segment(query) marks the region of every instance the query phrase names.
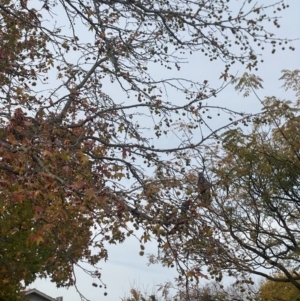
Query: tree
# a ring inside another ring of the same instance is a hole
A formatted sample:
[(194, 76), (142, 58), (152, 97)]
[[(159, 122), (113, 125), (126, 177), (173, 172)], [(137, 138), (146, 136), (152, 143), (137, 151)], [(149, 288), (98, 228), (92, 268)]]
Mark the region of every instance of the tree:
[(229, 295), (227, 293), (226, 289), (222, 287), (217, 283), (209, 283), (204, 286), (200, 286), (196, 285), (192, 286), (188, 293), (183, 286), (179, 292), (178, 292), (175, 300), (181, 301), (185, 300), (202, 301), (230, 301), (231, 299)]
[[(260, 300), (263, 301), (295, 301), (300, 300), (300, 291), (295, 286), (290, 283), (281, 282), (273, 282), (270, 280), (264, 280), (260, 285), (259, 290)], [(276, 278), (281, 278), (279, 277), (285, 278), (283, 274), (282, 273), (278, 275), (275, 275)]]
[[(169, 283), (167, 283), (158, 286), (158, 289), (151, 292), (141, 292), (138, 288), (133, 288), (130, 290), (131, 298), (126, 297), (121, 300), (125, 301), (170, 301), (168, 300), (177, 301), (184, 301), (188, 300), (195, 301), (232, 301), (255, 300), (259, 300), (257, 297), (257, 293), (250, 290), (245, 285), (241, 291), (234, 283), (225, 287), (217, 282), (210, 282), (201, 286), (195, 284), (189, 287), (189, 291), (187, 293), (185, 285), (180, 285), (175, 287)], [(171, 288), (176, 290), (176, 294), (172, 296), (170, 293)]]
[[(264, 22), (269, 18), (279, 28), (278, 17), (264, 14), (275, 7), (286, 8), (283, 0), (271, 5), (251, 5), (246, 0), (241, 8), (229, 7), (228, 1), (200, 1), (196, 3), (186, 0), (177, 5), (175, 1), (131, 1), (117, 0), (51, 1), (5, 0), (0, 3), (0, 68), (1, 99), (0, 116), (0, 211), (0, 248), (0, 298), (16, 298), (24, 284), (28, 285), (37, 277), (50, 277), (59, 287), (76, 285), (74, 266), (83, 260), (96, 268), (92, 270), (83, 269), (101, 282), (101, 275), (96, 266), (99, 261), (107, 259), (106, 244), (121, 243), (136, 230), (141, 243), (141, 256), (144, 252), (144, 244), (152, 238), (157, 239), (163, 256), (159, 260), (170, 266), (177, 264), (178, 270), (184, 277), (203, 277), (199, 268), (191, 271), (186, 263), (187, 253), (195, 239), (193, 230), (197, 229), (203, 238), (196, 246), (203, 249), (210, 242), (211, 228), (196, 222), (199, 217), (196, 186), (196, 174), (190, 159), (199, 157), (203, 143), (217, 133), (204, 119), (205, 110), (211, 108), (203, 102), (217, 95), (233, 77), (229, 74), (231, 63), (240, 62), (250, 68), (257, 68), (258, 62), (255, 45), (290, 41), (279, 39), (265, 29)], [(221, 76), (225, 83), (220, 87), (211, 87), (205, 78), (199, 82), (189, 79), (161, 77), (151, 72), (152, 63), (168, 70), (179, 69), (186, 55), (201, 51), (212, 61), (219, 59), (225, 61)], [(172, 147), (161, 147), (153, 140), (180, 131), (184, 134)], [(183, 93), (177, 101), (168, 101), (167, 94), (173, 90)], [(180, 212), (180, 203), (191, 199), (190, 212)], [(206, 126), (210, 133), (198, 135), (193, 139), (193, 131)], [(231, 45), (235, 44), (241, 46), (243, 53)], [(225, 113), (233, 113), (225, 108), (217, 108)], [(131, 187), (122, 184), (127, 178)], [(146, 127), (144, 120), (150, 120)]]
[[(226, 131), (222, 136), (222, 143), (210, 151), (211, 158), (210, 165), (215, 178), (214, 191), (215, 196), (211, 204), (203, 210), (202, 216), (215, 234), (211, 238), (214, 245), (214, 253), (210, 255), (209, 259), (218, 279), (222, 278), (222, 272), (239, 277), (244, 277), (244, 281), (253, 282), (249, 275), (258, 275), (267, 279), (267, 287), (276, 287), (293, 286), (300, 291), (300, 276), (298, 272), (300, 266), (299, 247), (299, 208), (300, 158), (299, 154), (300, 146), (299, 142), (300, 114), (300, 70), (290, 71), (285, 70), (281, 79), (285, 81), (284, 87), (295, 91), (297, 99), (294, 101), (280, 100), (275, 97), (268, 97), (262, 101), (263, 107), (261, 113), (253, 118), (243, 120), (239, 127)], [(237, 81), (237, 88), (242, 90), (246, 87), (251, 88), (251, 78), (248, 74)], [(195, 254), (205, 255), (204, 250), (196, 250)], [(247, 132), (244, 126), (251, 124), (251, 129)], [(275, 272), (270, 275), (269, 270)], [(255, 82), (260, 83), (256, 77)]]

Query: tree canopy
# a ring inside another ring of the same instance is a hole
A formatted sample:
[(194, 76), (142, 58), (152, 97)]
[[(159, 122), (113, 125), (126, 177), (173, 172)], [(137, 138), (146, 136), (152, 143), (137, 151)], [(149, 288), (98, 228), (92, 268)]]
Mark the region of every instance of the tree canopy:
[[(175, 265), (183, 278), (203, 277), (201, 266), (210, 264), (218, 247), (214, 241), (214, 227), (200, 216), (203, 204), (198, 198), (196, 172), (202, 164), (203, 145), (211, 138), (215, 138), (218, 130), (209, 125), (210, 116), (204, 117), (206, 112), (214, 107), (205, 103), (220, 92), (233, 77), (230, 73), (230, 66), (238, 61), (251, 70), (258, 67), (258, 50), (268, 44), (272, 46), (290, 41), (277, 37), (265, 27), (265, 20), (272, 20), (275, 28), (279, 27), (278, 17), (271, 10), (287, 8), (285, 1), (264, 5), (245, 1), (238, 7), (228, 1), (193, 1), (69, 0), (21, 1), (5, 0), (0, 2), (0, 118), (0, 250), (0, 298), (14, 297), (24, 287), (39, 277), (49, 276), (59, 287), (76, 285), (74, 267), (84, 260), (96, 269), (84, 271), (101, 281), (101, 275), (96, 266), (99, 261), (108, 259), (106, 244), (122, 243), (129, 235), (136, 235), (141, 245), (140, 255), (144, 253), (144, 243), (156, 238), (162, 255), (149, 260), (158, 260), (169, 267)], [(192, 53), (202, 53), (209, 61), (220, 60), (225, 62), (219, 76), (225, 83), (219, 87), (213, 87), (204, 76), (199, 81), (174, 75)], [(283, 207), (294, 214), (289, 221), (297, 223), (296, 204), (297, 188), (290, 190), (289, 181), (297, 185), (297, 169), (290, 164), (276, 175), (283, 189), (271, 181), (266, 184), (270, 187), (269, 196), (288, 189), (287, 206), (277, 201), (269, 203), (266, 195), (259, 206), (271, 208), (272, 218)], [(285, 255), (296, 261), (297, 233), (283, 224), (278, 216), (276, 220), (287, 236), (276, 240), (285, 243)], [(285, 140), (274, 132), (275, 145), (288, 147)], [(173, 146), (164, 146), (161, 137), (177, 138)], [(243, 121), (247, 116), (225, 108), (215, 108), (227, 114), (238, 114)], [(232, 132), (224, 145), (229, 153), (235, 136)], [(292, 132), (297, 125), (294, 119), (281, 130)], [(196, 257), (198, 266), (189, 266), (190, 254), (197, 251)], [(286, 149), (282, 154), (292, 160), (293, 151)], [(188, 211), (182, 209), (181, 204), (189, 201)], [(276, 156), (275, 167), (280, 167), (281, 161)], [(282, 107), (269, 103), (276, 112)], [(235, 188), (236, 182), (233, 176), (230, 190)], [(168, 98), (169, 93), (176, 94), (177, 99)], [(288, 114), (291, 110), (289, 104), (285, 104)], [(228, 225), (226, 218), (219, 226)], [(235, 123), (223, 124), (222, 129)]]
[[(300, 292), (292, 283), (288, 282), (274, 282), (270, 280), (265, 280), (260, 284), (259, 291), (259, 295), (260, 301), (296, 301), (300, 300)], [(280, 274), (274, 275), (275, 277), (273, 278), (281, 278), (279, 277), (285, 278), (285, 277), (282, 273)]]
[[(298, 272), (300, 266), (299, 249), (299, 194), (300, 172), (299, 150), (300, 104), (299, 100), (300, 90), (299, 70), (293, 71), (284, 70), (282, 78), (286, 88), (295, 90), (296, 96), (296, 101), (280, 100), (275, 97), (268, 97), (262, 101), (263, 107), (261, 114), (251, 119), (252, 128), (247, 132), (243, 126), (225, 132), (222, 137), (222, 146), (217, 145), (210, 153), (211, 157), (210, 163), (216, 180), (214, 201), (206, 208), (205, 217), (215, 232), (214, 239), (217, 249), (215, 253), (211, 255), (211, 261), (227, 270), (229, 275), (259, 275), (273, 281), (291, 283), (299, 290), (299, 284), (300, 276)], [(249, 80), (249, 76), (240, 80)], [(248, 121), (244, 120), (244, 125), (248, 125)], [(253, 282), (250, 277), (249, 282)]]
[[(269, 285), (269, 282), (260, 283), (260, 296), (255, 290), (250, 290), (245, 284), (242, 289), (237, 289), (236, 284), (234, 283), (225, 286), (220, 284), (220, 283), (212, 281), (204, 285), (194, 284), (190, 286), (188, 293), (184, 286), (179, 286), (175, 287), (169, 282), (158, 286), (158, 288), (149, 292), (132, 287), (130, 291), (130, 297), (122, 298), (122, 301), (183, 301), (187, 300), (198, 301), (241, 301), (245, 300), (266, 301), (258, 299), (263, 296), (265, 291), (265, 284)], [(175, 289), (176, 293), (172, 295), (170, 291), (171, 289)], [(295, 290), (296, 288), (289, 284)]]

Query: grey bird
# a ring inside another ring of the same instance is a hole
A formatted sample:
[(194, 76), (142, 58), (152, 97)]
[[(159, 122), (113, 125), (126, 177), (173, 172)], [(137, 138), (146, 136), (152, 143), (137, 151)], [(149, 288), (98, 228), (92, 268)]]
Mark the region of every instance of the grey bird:
[(198, 181), (197, 185), (198, 187), (198, 191), (200, 195), (200, 197), (204, 202), (208, 202), (210, 199), (210, 192), (211, 184), (205, 177), (203, 172), (198, 172)]

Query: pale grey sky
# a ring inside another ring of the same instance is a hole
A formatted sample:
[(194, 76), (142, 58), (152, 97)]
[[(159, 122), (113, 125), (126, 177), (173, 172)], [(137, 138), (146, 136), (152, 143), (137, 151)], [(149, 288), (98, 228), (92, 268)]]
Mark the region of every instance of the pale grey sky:
[[(102, 276), (103, 282), (107, 284), (107, 290), (92, 287), (92, 280), (81, 272), (77, 273), (78, 286), (82, 293), (89, 299), (93, 301), (100, 300), (118, 300), (129, 292), (131, 284), (136, 283), (141, 289), (147, 288), (151, 291), (153, 287), (157, 284), (172, 280), (176, 274), (175, 270), (164, 268), (157, 265), (147, 266), (147, 258), (139, 256), (139, 243), (130, 237), (124, 244), (108, 247), (109, 259), (107, 263), (100, 264), (102, 271)], [(256, 73), (264, 80), (264, 89), (257, 92), (260, 97), (275, 95), (282, 98), (286, 98), (284, 91), (280, 86), (283, 85), (278, 80), (281, 74), (282, 69), (300, 69), (300, 42), (298, 40), (293, 42), (293, 46), (297, 48), (294, 52), (287, 50), (283, 51), (277, 50), (275, 54), (271, 54), (271, 50), (262, 52), (264, 63), (259, 65), (259, 69)], [(189, 58), (189, 63), (182, 67), (180, 76), (183, 77), (187, 76), (191, 78), (208, 79), (217, 86), (221, 84), (219, 77), (221, 68), (218, 62), (210, 63), (200, 52)], [(234, 91), (233, 87), (229, 86), (216, 98), (208, 101), (213, 104), (221, 104), (237, 110), (246, 111), (258, 111), (260, 106), (258, 101), (253, 95), (245, 99)], [(282, 18), (280, 22), (282, 27), (276, 31), (278, 36), (292, 38), (300, 38), (300, 1), (296, 0), (289, 0), (290, 8), (281, 12)], [(48, 280), (38, 280), (29, 286), (29, 288), (35, 288), (53, 297), (63, 296), (65, 301), (79, 301), (80, 299), (74, 288), (68, 289), (56, 288), (55, 285)], [(157, 253), (156, 242), (146, 245), (146, 253)], [(234, 72), (239, 70), (239, 74), (243, 73), (242, 65), (237, 65)], [(177, 97), (176, 92), (168, 98)], [(215, 119), (216, 123), (225, 121)], [(170, 143), (170, 140), (166, 139), (164, 143)], [(109, 296), (104, 296), (105, 290)], [(237, 4), (243, 1), (237, 1)]]

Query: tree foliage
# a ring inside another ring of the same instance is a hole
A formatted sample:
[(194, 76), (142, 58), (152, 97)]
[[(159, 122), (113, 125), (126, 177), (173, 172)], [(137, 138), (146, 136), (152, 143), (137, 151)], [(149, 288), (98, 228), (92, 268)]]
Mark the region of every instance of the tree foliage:
[[(231, 301), (254, 300), (265, 301), (263, 300), (259, 300), (258, 294), (244, 285), (242, 290), (237, 287), (235, 283), (225, 286), (220, 284), (220, 283), (212, 281), (203, 285), (194, 284), (189, 287), (188, 292), (185, 286), (180, 285), (175, 287), (170, 283), (166, 283), (158, 286), (158, 288), (150, 293), (148, 292), (143, 292), (137, 288), (131, 288), (130, 293), (131, 297), (123, 298), (122, 301), (184, 301), (188, 300), (197, 301)], [(176, 292), (175, 294), (171, 295), (171, 289)]]
[[(270, 280), (265, 280), (260, 284), (259, 291), (259, 296), (261, 301), (296, 301), (300, 300), (300, 291), (294, 285), (289, 282), (288, 283), (284, 282), (274, 282)], [(282, 274), (278, 274), (280, 275), (275, 275), (275, 278), (280, 278), (280, 277), (284, 278), (286, 277)]]
[[(106, 245), (120, 243), (135, 232), (141, 244), (140, 254), (144, 254), (144, 244), (154, 238), (158, 240), (161, 256), (152, 260), (158, 260), (169, 266), (176, 265), (182, 277), (202, 277), (201, 268), (190, 268), (186, 261), (190, 250), (206, 251), (202, 264), (206, 264), (216, 250), (210, 239), (214, 230), (199, 219), (201, 202), (193, 202), (186, 214), (180, 210), (181, 202), (197, 200), (195, 165), (190, 162), (194, 157), (200, 165), (202, 147), (209, 138), (215, 137), (217, 129), (212, 128), (204, 117), (206, 112), (214, 107), (204, 104), (226, 86), (226, 80), (232, 78), (229, 67), (236, 62), (246, 64), (249, 69), (258, 67), (257, 45), (289, 42), (277, 38), (264, 27), (265, 20), (271, 20), (279, 28), (278, 17), (265, 14), (270, 10), (287, 8), (283, 1), (265, 6), (244, 1), (240, 7), (230, 6), (230, 1), (186, 1), (76, 0), (19, 1), (5, 0), (0, 2), (0, 83), (1, 87), (0, 120), (0, 238), (0, 298), (17, 295), (23, 284), (27, 285), (39, 277), (49, 276), (58, 286), (71, 286), (76, 284), (74, 269), (82, 260), (94, 266), (101, 260), (107, 260)], [(204, 76), (199, 81), (174, 76), (174, 70), (180, 70), (182, 62), (193, 52), (202, 53), (211, 61), (222, 60), (224, 65), (221, 75), (225, 83), (219, 87), (212, 87)], [(161, 137), (178, 137), (172, 146), (165, 146)], [(90, 271), (83, 269), (101, 281), (101, 275), (97, 269)], [(224, 113), (239, 114), (224, 108), (216, 108)], [(176, 99), (168, 99), (168, 93), (176, 94)]]
[[(215, 254), (211, 255), (211, 261), (216, 267), (220, 267), (230, 275), (248, 276), (252, 274), (262, 276), (272, 281), (290, 283), (299, 290), (299, 284), (300, 276), (298, 272), (300, 266), (299, 247), (299, 226), (300, 148), (299, 140), (300, 116), (300, 105), (299, 98), (294, 101), (280, 100), (275, 97), (268, 97), (262, 101), (263, 106), (261, 114), (249, 120), (244, 120), (244, 125), (252, 125), (251, 131), (247, 131), (243, 125), (225, 132), (222, 136), (222, 144), (217, 146), (209, 152), (212, 158), (210, 162), (215, 178), (215, 198), (203, 215), (214, 231)], [(292, 72), (285, 70), (281, 79), (285, 80), (284, 87), (293, 89), (299, 97), (299, 71)], [(251, 278), (246, 279), (249, 283), (253, 282)], [(268, 274), (271, 269), (274, 273)]]

